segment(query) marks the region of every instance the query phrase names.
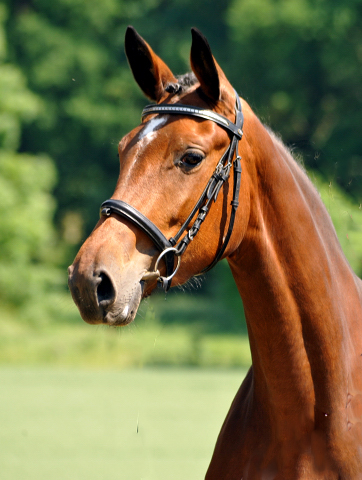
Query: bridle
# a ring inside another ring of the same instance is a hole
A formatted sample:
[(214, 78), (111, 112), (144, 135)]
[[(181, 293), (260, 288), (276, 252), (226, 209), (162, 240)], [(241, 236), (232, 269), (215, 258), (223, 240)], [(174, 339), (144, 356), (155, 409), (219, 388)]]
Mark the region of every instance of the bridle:
[[(238, 154), (238, 143), (242, 137), (243, 117), (240, 99), (236, 92), (236, 102), (235, 109), (236, 119), (234, 124), (225, 117), (213, 111), (198, 107), (179, 104), (163, 105), (147, 105), (142, 112), (142, 118), (152, 114), (171, 114), (192, 116), (213, 121), (232, 134), (230, 145), (220, 159), (215, 170), (195, 206), (175, 236), (167, 239), (154, 223), (132, 206), (121, 200), (109, 199), (102, 203), (100, 215), (107, 217), (114, 213), (133, 223), (137, 227), (147, 234), (157, 248), (161, 252), (156, 262), (154, 272), (147, 272), (143, 275), (142, 280), (158, 279), (166, 292), (170, 288), (172, 279), (178, 270), (182, 256), (189, 244), (196, 236), (209, 210), (211, 202), (216, 200), (221, 187), (229, 177), (232, 164), (234, 175), (233, 198), (231, 202), (232, 209), (230, 214), (229, 227), (222, 246), (211, 264), (200, 273), (204, 273), (210, 270), (221, 258), (226, 248), (232, 233), (238, 202), (240, 187), (241, 166)], [(162, 257), (166, 266), (166, 276), (161, 276), (158, 267)], [(197, 217), (185, 235), (181, 238), (197, 212)], [(175, 255), (178, 260), (175, 269)], [(232, 160), (235, 152), (235, 161)]]
[[(195, 206), (175, 236), (167, 239), (154, 223), (132, 206), (120, 200), (110, 199), (102, 203), (100, 215), (107, 217), (114, 213), (133, 223), (138, 228), (148, 235), (160, 252), (155, 265), (154, 271), (145, 273), (141, 280), (148, 281), (156, 278), (167, 292), (170, 288), (172, 280), (180, 265), (181, 257), (190, 243), (196, 236), (208, 212), (212, 201), (216, 201), (217, 197), (222, 186), (229, 177), (231, 168), (233, 166), (234, 177), (232, 207), (228, 229), (222, 245), (212, 263), (200, 273), (204, 273), (210, 270), (221, 258), (228, 244), (233, 229), (238, 202), (240, 187), (241, 167), (238, 152), (238, 143), (243, 134), (243, 117), (240, 99), (236, 92), (236, 102), (235, 109), (236, 119), (234, 124), (225, 117), (211, 110), (198, 107), (179, 104), (147, 105), (142, 112), (142, 118), (152, 114), (171, 114), (192, 116), (213, 121), (232, 134), (230, 145), (220, 159), (214, 172)], [(161, 258), (166, 264), (166, 275), (162, 277), (158, 268)], [(197, 217), (190, 227), (188, 226), (197, 212)], [(175, 255), (177, 259), (177, 264), (175, 268)]]

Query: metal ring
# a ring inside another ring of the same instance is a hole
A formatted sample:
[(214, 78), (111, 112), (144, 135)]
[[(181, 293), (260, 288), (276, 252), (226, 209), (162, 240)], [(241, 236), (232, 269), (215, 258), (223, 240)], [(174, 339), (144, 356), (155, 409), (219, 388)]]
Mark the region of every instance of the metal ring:
[(174, 247), (169, 247), (164, 250), (161, 253), (157, 259), (154, 270), (156, 273), (158, 270), (158, 266), (160, 261), (164, 255), (172, 251), (175, 252), (175, 253), (178, 258), (177, 264), (175, 269), (171, 275), (167, 277), (164, 277), (160, 276), (161, 279), (162, 277), (162, 281), (165, 282), (169, 281), (174, 277), (178, 270), (181, 262), (181, 256), (177, 254), (177, 249)]

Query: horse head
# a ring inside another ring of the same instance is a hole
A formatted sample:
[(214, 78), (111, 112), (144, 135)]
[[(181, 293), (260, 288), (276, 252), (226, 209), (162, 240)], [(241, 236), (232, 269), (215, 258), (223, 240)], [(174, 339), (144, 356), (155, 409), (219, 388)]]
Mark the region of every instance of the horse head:
[[(125, 52), (134, 77), (144, 94), (157, 104), (145, 109), (142, 123), (125, 136), (119, 143), (120, 172), (114, 193), (109, 201), (105, 202), (101, 217), (95, 228), (81, 248), (69, 270), (69, 285), (73, 298), (85, 322), (115, 325), (126, 325), (134, 319), (141, 299), (151, 294), (157, 284), (157, 279), (167, 277), (169, 266), (174, 286), (182, 284), (206, 269), (221, 257), (229, 256), (238, 246), (247, 226), (249, 213), (249, 186), (244, 174), (234, 189), (228, 177), (230, 170), (237, 169), (233, 161), (238, 157), (238, 141), (241, 137), (241, 127), (236, 128), (236, 102), (241, 106), (240, 100), (213, 56), (208, 42), (198, 30), (192, 29), (191, 63), (192, 73), (177, 78), (133, 28), (128, 27), (125, 39)], [(139, 226), (147, 222), (161, 239), (172, 239), (167, 254), (152, 239), (152, 233)], [(194, 115), (183, 113), (182, 106), (194, 107)], [(228, 224), (233, 208), (236, 221), (232, 220), (234, 228), (228, 230)], [(176, 244), (182, 234), (188, 235), (182, 248)], [(244, 114), (250, 110), (243, 101)], [(237, 199), (243, 206), (236, 211)], [(128, 217), (134, 211), (137, 219)], [(228, 128), (223, 128), (224, 121), (230, 124)], [(239, 191), (235, 200), (235, 188)], [(225, 235), (228, 241), (223, 247)]]

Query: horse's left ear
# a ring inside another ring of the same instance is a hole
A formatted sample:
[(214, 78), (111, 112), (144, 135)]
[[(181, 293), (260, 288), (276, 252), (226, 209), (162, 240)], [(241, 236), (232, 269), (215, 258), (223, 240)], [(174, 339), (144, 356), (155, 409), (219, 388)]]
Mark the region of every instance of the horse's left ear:
[(232, 88), (225, 75), (213, 56), (208, 42), (204, 35), (196, 28), (192, 28), (192, 42), (190, 58), (191, 67), (197, 78), (200, 83), (201, 88), (204, 93), (214, 104), (221, 100), (226, 86), (226, 89)]

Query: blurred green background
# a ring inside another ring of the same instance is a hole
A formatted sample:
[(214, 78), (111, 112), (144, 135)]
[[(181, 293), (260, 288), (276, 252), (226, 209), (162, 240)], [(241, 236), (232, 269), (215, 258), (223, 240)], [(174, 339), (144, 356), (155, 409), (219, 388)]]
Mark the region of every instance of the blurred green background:
[[(142, 305), (135, 322), (124, 330), (86, 325), (82, 322), (68, 292), (66, 268), (97, 221), (99, 204), (112, 194), (118, 174), (117, 145), (121, 137), (139, 123), (141, 110), (147, 102), (133, 80), (124, 53), (124, 35), (127, 25), (132, 24), (177, 75), (189, 71), (190, 27), (196, 26), (207, 36), (215, 56), (236, 89), (249, 102), (261, 119), (278, 133), (307, 168), (331, 215), (344, 250), (355, 272), (362, 276), (362, 4), (362, 0), (225, 0), (221, 2), (178, 0), (1, 0), (0, 7), (0, 359), (3, 393), (5, 386), (9, 396), (2, 396), (4, 419), (13, 418), (28, 405), (25, 400), (13, 409), (13, 398), (29, 398), (29, 415), (36, 415), (37, 398), (48, 398), (48, 388), (61, 382), (71, 387), (85, 370), (103, 369), (112, 385), (121, 370), (129, 380), (127, 372), (147, 372), (139, 381), (142, 385), (150, 375), (160, 375), (193, 393), (195, 385), (185, 383), (201, 366), (210, 383), (200, 383), (209, 394), (220, 386), (220, 373), (232, 376), (230, 391), (234, 392), (250, 359), (242, 306), (226, 263), (222, 262), (203, 279), (168, 294), (157, 294)], [(142, 473), (118, 478), (166, 478), (150, 467)], [(33, 478), (13, 466), (7, 455), (9, 478)], [(199, 410), (191, 411), (195, 401), (186, 401), (184, 414), (196, 418)], [(55, 478), (39, 456), (43, 474), (35, 478)], [(138, 396), (139, 392), (129, 381), (122, 394)], [(38, 389), (16, 390), (31, 380), (39, 382)], [(218, 415), (207, 410), (211, 422), (222, 423)], [(97, 397), (97, 384), (91, 376), (89, 388)], [(173, 366), (175, 374), (170, 377), (160, 366)], [(89, 478), (79, 463), (79, 475), (71, 478)], [(52, 436), (50, 428), (43, 436), (48, 442)], [(105, 397), (98, 400), (104, 409), (108, 401)], [(76, 415), (69, 409), (69, 423)], [(224, 405), (231, 402), (231, 393)]]
[[(139, 122), (141, 109), (147, 102), (135, 84), (124, 54), (124, 35), (127, 24), (133, 24), (177, 74), (189, 71), (190, 26), (198, 26), (208, 38), (217, 59), (235, 87), (266, 123), (272, 127), (303, 162), (320, 191), (335, 224), (344, 250), (356, 273), (362, 275), (362, 136), (360, 132), (362, 111), (362, 1), (333, 2), (325, 0), (230, 0), (214, 3), (204, 0), (103, 0), (1, 0), (0, 9), (0, 362), (8, 363), (98, 364), (100, 355), (102, 364), (137, 365), (199, 365), (246, 366), (251, 358), (239, 342), (245, 343), (246, 328), (241, 304), (226, 263), (222, 262), (204, 279), (167, 296), (157, 295), (143, 306), (135, 324), (120, 333), (84, 325), (71, 301), (66, 284), (66, 268), (72, 261), (80, 245), (96, 223), (100, 203), (112, 194), (118, 174), (117, 147), (119, 139)], [(141, 354), (136, 343), (156, 335), (159, 341), (152, 340)], [(101, 334), (109, 345), (102, 347)]]

